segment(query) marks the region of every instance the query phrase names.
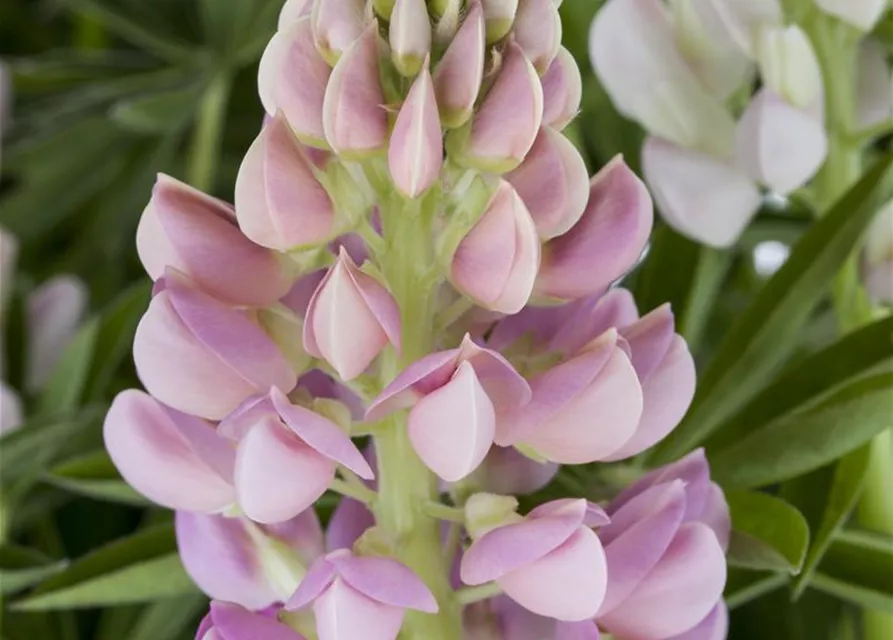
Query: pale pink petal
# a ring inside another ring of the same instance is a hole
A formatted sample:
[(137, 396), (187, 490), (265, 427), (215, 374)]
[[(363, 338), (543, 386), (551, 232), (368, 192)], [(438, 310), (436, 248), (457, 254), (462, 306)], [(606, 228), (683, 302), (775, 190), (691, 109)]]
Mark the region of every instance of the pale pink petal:
[(658, 209), (667, 223), (682, 234), (713, 247), (724, 248), (734, 243), (758, 211), (762, 201), (758, 187), (744, 172), (721, 160), (700, 152), (683, 148), (656, 137), (646, 139), (642, 154), (643, 173), (656, 201)]
[(486, 20), (487, 38), (487, 43), (491, 44), (501, 39), (507, 35), (513, 25), (514, 21), (519, 5), (519, 0), (481, 0), (483, 7)]
[(526, 0), (520, 2), (513, 26), (513, 36), (539, 73), (545, 73), (558, 52), (562, 38), (562, 26), (557, 4), (552, 0)]
[(313, 4), (313, 0), (286, 0), (280, 11), (278, 22), (278, 29), (282, 31), (297, 22), (302, 18), (309, 15), (312, 9)]
[(591, 529), (580, 527), (565, 543), (531, 564), (514, 570), (498, 578), (498, 583), (509, 597), (535, 613), (565, 621), (582, 621), (594, 617), (602, 603), (607, 585), (607, 569), (604, 551), (598, 537)]
[(336, 553), (329, 556), (341, 578), (360, 593), (380, 603), (400, 608), (413, 609), (429, 613), (437, 613), (438, 608), (437, 602), (422, 580), (410, 569), (396, 560), (382, 557), (357, 556), (352, 554)]
[(342, 498), (329, 520), (326, 530), (326, 549), (330, 551), (341, 549), (351, 549), (356, 541), (366, 530), (375, 525), (375, 518), (371, 511), (361, 502), (348, 498)]
[(323, 594), (335, 579), (337, 574), (335, 566), (325, 557), (320, 557), (310, 567), (307, 574), (286, 604), (285, 609), (290, 611), (299, 610), (306, 607)]
[[(439, 177), (443, 162), (443, 140), (433, 82), (430, 73), (426, 65), (417, 76), (399, 112), (389, 141), (388, 156), (389, 169), (395, 185), (402, 193), (411, 198), (415, 198), (431, 187)], [(420, 4), (425, 12), (424, 0), (409, 0)]]
[(582, 80), (580, 70), (572, 54), (562, 46), (541, 80), (542, 84), (544, 99), (543, 125), (548, 126), (558, 131), (562, 130), (579, 112), (582, 98)]
[(668, 302), (650, 312), (635, 322), (620, 330), (620, 334), (629, 344), (632, 353), (631, 360), (641, 381), (645, 381), (665, 359), (675, 336), (675, 323), (674, 316)]
[[(391, 57), (395, 67), (403, 76), (412, 77), (418, 74), (431, 50), (432, 26), (425, 0), (392, 0), (392, 11), (388, 17), (389, 23), (388, 35), (391, 48)], [(436, 105), (432, 95), (432, 104), (436, 116)]]
[(727, 637), (729, 622), (728, 617), (728, 610), (724, 602), (720, 601), (707, 616), (707, 617), (693, 628), (667, 640), (725, 640)]
[(548, 346), (550, 350), (558, 351), (568, 354), (575, 354), (600, 335), (612, 328), (624, 328), (638, 320), (638, 311), (632, 295), (628, 290), (621, 288), (613, 288), (603, 295), (596, 294), (565, 305), (569, 311), (562, 323), (555, 331), (553, 337)]
[(600, 640), (600, 633), (596, 623), (589, 621), (582, 622), (565, 622), (556, 624), (556, 631), (555, 640)]
[(219, 474), (191, 445), (190, 440), (183, 435), (183, 425), (192, 420), (213, 435), (213, 427), (195, 418), (170, 412), (160, 403), (141, 391), (129, 390), (119, 394), (112, 403), (103, 426), (103, 438), (111, 459), (125, 480), (138, 491), (153, 501), (170, 508), (214, 513), (235, 503), (235, 492), (231, 483)]
[(314, 41), (321, 54), (328, 60), (330, 64), (334, 64), (362, 34), (365, 21), (365, 2), (361, 0), (314, 0), (311, 13)]
[(371, 421), (378, 420), (392, 412), (412, 406), (423, 396), (444, 385), (449, 381), (456, 369), (459, 348), (430, 354), (411, 364), (394, 379), (370, 405), (366, 413), (366, 420)]
[(724, 553), (728, 550), (732, 524), (730, 514), (730, 510), (723, 491), (717, 484), (711, 482), (703, 510), (696, 516), (697, 520), (709, 526), (714, 532)]
[(265, 640), (304, 640), (302, 636), (287, 626), (272, 618), (251, 612), (237, 605), (223, 602), (212, 602), (211, 607), (211, 616), (215, 630), (219, 633), (222, 640), (258, 638)]
[(401, 628), (404, 616), (404, 609), (379, 603), (357, 591), (343, 580), (337, 579), (314, 603), (313, 609), (315, 614), (319, 640), (355, 640), (361, 638), (365, 640), (395, 640)]
[(480, 2), (472, 1), (469, 5), (468, 12), (463, 22), (437, 66), (433, 78), (437, 100), (442, 121), (447, 128), (455, 128), (465, 124), (470, 117), (482, 83), (486, 51), (484, 18)]
[(60, 275), (47, 280), (30, 294), (27, 301), (27, 319), (28, 335), (26, 385), (32, 391), (39, 389), (51, 375), (61, 355), (74, 337), (87, 309), (88, 293), (86, 286), (76, 276)]
[(305, 565), (309, 564), (325, 553), (324, 537), (321, 524), (315, 510), (311, 507), (290, 520), (263, 526), (264, 531), (285, 543), (299, 554)]
[(325, 492), (335, 475), (335, 463), (306, 445), (277, 420), (265, 419), (253, 427), (239, 444), (236, 463), (235, 480), (239, 503), (246, 515), (253, 520), (264, 523), (276, 523), (291, 519), (309, 507)]

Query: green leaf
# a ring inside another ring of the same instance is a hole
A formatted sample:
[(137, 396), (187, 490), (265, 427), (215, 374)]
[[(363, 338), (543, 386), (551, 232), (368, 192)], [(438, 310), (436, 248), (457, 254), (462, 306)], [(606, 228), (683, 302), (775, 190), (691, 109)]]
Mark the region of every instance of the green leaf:
[(199, 99), (205, 83), (198, 83), (190, 88), (158, 92), (145, 96), (118, 102), (111, 111), (111, 118), (124, 127), (140, 133), (163, 133), (174, 132), (184, 127), (194, 115), (199, 103)]
[(727, 488), (743, 488), (763, 486), (791, 478), (823, 466), (868, 442), (876, 435), (893, 425), (890, 400), (893, 389), (893, 373), (882, 373), (863, 377), (845, 386), (814, 406), (783, 417), (765, 426), (710, 456), (714, 479)]
[(47, 382), (41, 392), (38, 402), (37, 415), (52, 415), (76, 409), (82, 401), (93, 359), (100, 324), (96, 318), (92, 318), (84, 324), (66, 348)]
[(890, 198), (893, 173), (893, 155), (888, 155), (867, 172), (798, 242), (786, 263), (768, 282), (730, 330), (700, 381), (698, 392), (686, 420), (659, 447), (652, 462), (659, 464), (676, 459), (699, 444), (765, 386), (767, 380), (796, 348), (800, 334), (815, 306), (825, 293), (834, 275), (851, 254), (880, 205)]
[[(852, 452), (836, 463), (829, 488), (816, 497), (823, 503), (821, 521), (813, 529), (814, 533), (812, 542), (801, 573), (794, 582), (792, 595), (795, 600), (801, 596), (810, 582), (819, 563), (822, 559), (833, 539), (854, 508), (865, 481), (871, 449), (869, 444)], [(808, 487), (804, 487), (804, 491), (815, 493), (820, 488), (813, 485)]]
[(130, 487), (120, 476), (108, 455), (103, 449), (61, 464), (53, 468), (43, 479), (54, 486), (82, 495), (100, 500), (120, 503), (135, 506), (147, 506), (151, 503)]
[(0, 595), (9, 595), (28, 588), (65, 569), (68, 565), (67, 560), (53, 560), (37, 550), (14, 546), (2, 546), (0, 550)]
[(172, 600), (165, 600), (149, 605), (144, 611), (127, 636), (128, 640), (152, 640), (176, 638), (194, 622), (208, 605), (208, 600), (202, 593), (188, 595)]
[(733, 528), (728, 557), (729, 563), (735, 566), (756, 570), (783, 571), (792, 574), (798, 573), (803, 564), (809, 541), (809, 529), (805, 519), (798, 510), (783, 500), (761, 492), (743, 491), (730, 491), (725, 494), (730, 508)]
[(869, 531), (846, 530), (839, 533), (829, 548), (810, 584), (811, 587), (857, 605), (886, 612), (893, 613), (893, 537)]
[(748, 570), (740, 568), (730, 567), (724, 594), (724, 598), (729, 609), (735, 609), (779, 588), (787, 584), (790, 578), (786, 573), (770, 573), (759, 571)]
[(32, 611), (118, 605), (153, 601), (195, 593), (196, 589), (183, 568), (176, 551), (173, 530), (170, 525), (162, 525), (116, 541), (76, 561), (66, 570), (52, 577), (41, 585), (28, 597), (15, 603), (13, 610)]

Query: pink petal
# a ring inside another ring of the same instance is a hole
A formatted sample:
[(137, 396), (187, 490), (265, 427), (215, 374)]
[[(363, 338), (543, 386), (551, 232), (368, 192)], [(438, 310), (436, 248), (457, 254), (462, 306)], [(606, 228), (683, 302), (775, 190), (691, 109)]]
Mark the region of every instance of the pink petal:
[(360, 37), (348, 48), (337, 62), (327, 87), (323, 106), (323, 125), (328, 143), (339, 155), (364, 156), (383, 148), (387, 140), (387, 115), (383, 107), (384, 101), (379, 77), (378, 56), (378, 23), (371, 23)]
[(301, 559), (306, 566), (324, 554), (324, 539), (321, 524), (315, 510), (311, 508), (301, 513), (297, 516), (284, 522), (271, 524), (263, 526), (264, 531), (286, 544), (299, 554)]
[(320, 269), (302, 276), (297, 279), (289, 290), (282, 298), (280, 302), (299, 317), (304, 318), (311, 299), (315, 291), (327, 273), (327, 269)]
[(337, 572), (334, 564), (325, 557), (320, 557), (310, 567), (307, 574), (286, 604), (285, 609), (289, 611), (301, 610), (321, 596), (336, 578)]
[(604, 615), (620, 605), (649, 574), (667, 551), (682, 522), (686, 505), (683, 483), (679, 480), (653, 487), (635, 498), (612, 514), (612, 521), (598, 532), (604, 546), (611, 578), (600, 614)]
[(543, 125), (548, 126), (557, 131), (561, 130), (579, 113), (582, 97), (582, 80), (580, 70), (572, 54), (565, 47), (560, 47), (556, 56), (541, 79), (544, 99)]
[(481, 487), (488, 492), (503, 495), (520, 495), (533, 493), (546, 486), (554, 478), (558, 471), (558, 465), (554, 463), (542, 463), (531, 459), (521, 454), (511, 447), (504, 447), (494, 446), (490, 450), (476, 477), (480, 477)]
[(126, 481), (153, 501), (170, 508), (207, 512), (219, 511), (231, 505), (236, 500), (233, 485), (224, 478), (192, 446), (192, 442), (183, 434), (191, 422), (213, 434), (213, 427), (195, 418), (172, 412), (142, 391), (128, 390), (117, 395), (104, 419), (103, 434), (105, 445), (114, 463)]
[(322, 119), (324, 95), (331, 71), (330, 67), (318, 52), (313, 43), (311, 21), (307, 15), (282, 28), (272, 38), (262, 56), (258, 72), (258, 86), (260, 98), (267, 113), (273, 117), (280, 109), (296, 135), (305, 142), (318, 147), (326, 145)]
[(699, 521), (709, 526), (714, 532), (724, 553), (728, 550), (731, 530), (731, 520), (729, 507), (722, 489), (716, 483), (710, 483), (704, 509), (694, 517)]
[(526, 0), (519, 4), (513, 27), (513, 36), (539, 73), (545, 73), (558, 52), (562, 38), (562, 26), (557, 4), (552, 0)]
[[(726, 564), (724, 555), (712, 530), (702, 523), (689, 523), (682, 526), (659, 563), (620, 606), (599, 617), (600, 624), (613, 634), (650, 640), (659, 640), (679, 634), (692, 628), (707, 616), (721, 597), (726, 579)], [(642, 615), (642, 611), (648, 611), (648, 616)]]
[(31, 293), (27, 301), (27, 320), (28, 335), (26, 385), (29, 390), (38, 390), (51, 375), (60, 357), (75, 335), (88, 307), (88, 292), (83, 282), (73, 276), (60, 275), (47, 280)]
[(725, 640), (727, 636), (729, 623), (728, 618), (728, 610), (724, 602), (720, 601), (707, 616), (707, 617), (693, 628), (667, 640)]
[(750, 175), (783, 195), (797, 189), (808, 181), (822, 165), (826, 157), (828, 141), (823, 123), (804, 111), (793, 107), (767, 89), (762, 89), (751, 101), (739, 122), (736, 155), (739, 164)]
[[(588, 172), (584, 160), (570, 141), (563, 135), (547, 127), (542, 127), (531, 149), (519, 167), (506, 175), (505, 179), (513, 186), (523, 201), (535, 223), (539, 235), (546, 239), (566, 233), (582, 216), (589, 198), (589, 183)], [(553, 0), (545, 0), (551, 4)]]
[(335, 470), (334, 462), (320, 454), (301, 441), (277, 420), (267, 418), (253, 427), (239, 444), (236, 463), (235, 480), (239, 503), (246, 515), (253, 520), (263, 523), (276, 523), (291, 519), (312, 505), (325, 491), (334, 478)]
[(420, 398), (445, 384), (450, 380), (456, 369), (459, 348), (430, 354), (411, 364), (392, 381), (370, 405), (366, 413), (366, 421), (375, 421), (395, 411), (412, 406)]
[(555, 640), (600, 640), (600, 633), (596, 623), (589, 621), (582, 622), (564, 622), (556, 625), (556, 631)]
[(310, 15), (312, 8), (313, 0), (286, 0), (280, 11), (278, 22), (278, 27), (279, 31), (285, 30), (292, 25), (304, 17)]
[(260, 564), (254, 544), (240, 519), (221, 516), (178, 511), (175, 518), (175, 527), (179, 554), (186, 571), (204, 593), (213, 599), (235, 603), (252, 610), (262, 609), (282, 599), (282, 594), (277, 594), (268, 581)]
[(544, 295), (564, 299), (577, 298), (604, 291), (609, 285), (629, 270), (639, 258), (648, 240), (653, 222), (653, 206), (646, 187), (618, 156), (602, 169), (591, 181), (588, 205), (582, 217), (572, 229), (565, 234), (548, 242), (543, 249), (542, 265), (537, 284), (537, 290)]
[(304, 640), (302, 636), (285, 625), (271, 618), (251, 612), (237, 605), (223, 602), (212, 602), (211, 607), (211, 617), (213, 621), (214, 629), (220, 633), (223, 640), (237, 639), (260, 638), (264, 640)]
[(396, 560), (382, 557), (358, 556), (350, 554), (336, 553), (329, 556), (339, 575), (345, 582), (362, 594), (379, 603), (400, 608), (413, 609), (429, 613), (437, 613), (438, 607), (436, 600), (422, 580), (410, 569)]
[(721, 160), (700, 152), (683, 148), (658, 138), (651, 137), (646, 140), (642, 153), (643, 173), (663, 217), (668, 224), (684, 235), (714, 247), (723, 248), (734, 243), (757, 212), (762, 200), (759, 189), (744, 172)]
[(638, 320), (638, 312), (635, 301), (628, 290), (620, 288), (613, 288), (603, 295), (596, 295), (581, 299), (566, 305), (570, 311), (560, 326), (555, 330), (553, 339), (549, 342), (549, 350), (560, 351), (567, 354), (574, 354), (583, 349), (586, 345), (609, 329), (626, 327)]
[(410, 412), (408, 420), (408, 433), (414, 449), (425, 464), (444, 480), (454, 482), (464, 478), (479, 466), (493, 442), (496, 416), (493, 404), (480, 383), (472, 366), (466, 361), (459, 365), (451, 381), (420, 400)]
[(314, 40), (318, 50), (332, 65), (336, 62), (363, 33), (364, 21), (364, 0), (314, 0), (311, 15)]
[(447, 128), (456, 128), (464, 124), (471, 116), (482, 83), (486, 51), (485, 42), (485, 30), (483, 12), (479, 2), (471, 2), (463, 22), (437, 66), (433, 78), (437, 100), (442, 121)]
[(623, 491), (611, 501), (611, 508), (612, 512), (617, 510), (635, 497), (652, 487), (675, 480), (680, 480), (684, 481), (687, 502), (685, 520), (697, 519), (706, 506), (711, 484), (710, 477), (710, 468), (703, 448), (698, 448), (677, 461), (651, 471)]
[[(443, 139), (432, 77), (426, 65), (416, 78), (398, 114), (390, 140), (388, 152), (388, 164), (395, 186), (407, 197), (416, 198), (432, 186), (439, 177), (443, 163)], [(423, 13), (425, 9), (423, 0), (410, 0), (421, 5)]]
[(404, 609), (382, 604), (360, 593), (344, 581), (338, 579), (313, 603), (319, 640), (355, 640), (361, 638), (365, 640), (395, 640), (403, 623)]
[(491, 349), (480, 347), (466, 334), (460, 347), (458, 357), (459, 362), (468, 361), (473, 367), (478, 379), (495, 407), (498, 415), (512, 408), (525, 405), (530, 401), (532, 394), (527, 382), (501, 354)]
[(640, 379), (644, 382), (665, 359), (675, 336), (675, 320), (669, 302), (650, 312), (634, 323), (622, 329), (620, 333), (628, 342), (632, 351), (631, 361)]
[(361, 502), (348, 498), (342, 498), (332, 514), (326, 530), (326, 548), (330, 551), (341, 549), (350, 549), (359, 538), (366, 530), (375, 525), (375, 518), (371, 511)]
[(366, 479), (374, 479), (374, 474), (366, 460), (347, 435), (334, 423), (314, 412), (290, 403), (287, 397), (279, 390), (274, 388), (271, 392), (272, 403), (287, 426), (305, 443), (327, 458), (344, 466)]
[(335, 211), (328, 193), (315, 177), (310, 160), (300, 146), (284, 116), (278, 111), (269, 124), (264, 127), (248, 151), (240, 167), (235, 186), (235, 204), (239, 225), (246, 236), (258, 244), (284, 252), (298, 246), (321, 244), (335, 236)]
[(498, 583), (509, 597), (534, 613), (566, 621), (582, 621), (595, 617), (605, 595), (607, 580), (607, 570), (604, 551), (598, 537), (591, 529), (580, 527), (566, 542), (543, 557), (530, 564), (514, 570), (498, 578)]
[[(392, 0), (392, 11), (388, 17), (389, 23), (388, 33), (392, 60), (399, 73), (407, 77), (412, 77), (418, 74), (431, 50), (432, 32), (431, 20), (425, 0)], [(436, 120), (436, 104), (431, 95)]]

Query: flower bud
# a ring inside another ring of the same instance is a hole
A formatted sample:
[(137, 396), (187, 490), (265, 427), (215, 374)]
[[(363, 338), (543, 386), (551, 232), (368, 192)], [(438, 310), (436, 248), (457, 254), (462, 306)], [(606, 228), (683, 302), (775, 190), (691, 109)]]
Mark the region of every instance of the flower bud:
[(294, 133), (303, 143), (319, 148), (327, 148), (323, 126), (323, 105), (326, 88), (332, 69), (315, 48), (312, 41), (310, 19), (305, 17), (274, 34), (262, 56), (258, 72), (258, 90), (261, 101), (267, 114), (272, 116), (281, 110)]
[(648, 137), (642, 149), (643, 173), (660, 212), (665, 221), (678, 232), (699, 242), (718, 248), (727, 247), (734, 243), (758, 211), (763, 200), (758, 186), (740, 169), (722, 160), (701, 152), (684, 148), (659, 138)]
[(518, 10), (519, 0), (481, 0), (483, 7), (484, 15), (486, 22), (486, 29), (487, 43), (492, 44), (504, 38), (511, 30), (514, 23), (516, 14)]
[(593, 617), (601, 605), (608, 584), (605, 555), (598, 537), (590, 527), (607, 523), (608, 518), (600, 508), (582, 500), (560, 500), (544, 504), (531, 511), (523, 520), (492, 529), (475, 539), (462, 558), (460, 574), (463, 583), (474, 585), (495, 581), (509, 597), (532, 612), (565, 621), (582, 621)]
[(865, 286), (872, 300), (879, 304), (893, 305), (893, 201), (890, 201), (876, 216), (866, 235), (866, 243), (863, 259), (863, 271), (865, 282)]
[(249, 240), (238, 227), (232, 207), (164, 174), (159, 174), (150, 202), (142, 214), (137, 232), (137, 250), (144, 267), (153, 280), (163, 277), (168, 266), (183, 272), (204, 290), (222, 300), (249, 306), (265, 306), (274, 302), (288, 290), (290, 281), (283, 267), (273, 253)]
[(441, 119), (445, 128), (457, 128), (466, 123), (473, 113), (474, 105), (480, 91), (483, 76), (486, 51), (484, 16), (479, 0), (471, 0), (467, 15), (437, 66), (434, 73), (434, 83)]
[(106, 449), (123, 478), (136, 490), (154, 502), (169, 508), (209, 513), (219, 512), (231, 506), (235, 501), (233, 478), (235, 455), (230, 443), (216, 432), (210, 424), (164, 405), (142, 391), (126, 390), (116, 396), (104, 421), (103, 436)]
[(249, 149), (240, 167), (235, 186), (236, 215), (242, 231), (257, 244), (281, 251), (303, 246), (324, 243), (335, 235), (335, 211), (331, 198), (315, 177), (313, 166), (295, 138), (283, 115), (279, 111), (271, 122), (264, 128)]
[(25, 388), (33, 392), (41, 388), (53, 373), (61, 356), (76, 334), (87, 309), (89, 295), (85, 284), (76, 277), (68, 275), (58, 275), (46, 281), (31, 293), (27, 300), (27, 311), (28, 343)]
[(884, 12), (887, 5), (886, 0), (816, 0), (816, 4), (821, 10), (846, 22), (865, 32), (871, 31)]
[(272, 385), (290, 390), (295, 386), (296, 376), (280, 351), (260, 328), (239, 311), (230, 308), (210, 296), (188, 286), (174, 273), (170, 272), (165, 278), (165, 289), (154, 296), (136, 331), (133, 352), (137, 373), (148, 391), (161, 401), (181, 411), (213, 420), (221, 419), (248, 397), (258, 393), (266, 393)]
[(498, 353), (476, 346), (467, 335), (459, 348), (432, 354), (410, 365), (371, 403), (366, 414), (366, 420), (377, 420), (400, 408), (412, 407), (408, 419), (410, 438), (416, 451), (425, 463), (444, 480), (456, 481), (473, 472), (483, 460), (494, 439), (496, 418), (511, 407), (526, 405), (530, 397), (529, 385)]
[(556, 56), (541, 79), (544, 101), (543, 124), (559, 131), (563, 129), (579, 112), (582, 98), (582, 79), (579, 67), (572, 55), (566, 48), (560, 47)]
[(432, 186), (439, 177), (443, 162), (443, 140), (432, 78), (426, 65), (416, 78), (398, 114), (389, 144), (388, 161), (390, 172), (395, 185), (407, 197), (416, 198)]
[(227, 602), (213, 601), (210, 607), (210, 612), (202, 622), (197, 633), (196, 640), (252, 640), (262, 638), (266, 640), (305, 640), (302, 636), (292, 629), (274, 618), (260, 613), (254, 613), (238, 605)]
[(653, 222), (653, 206), (646, 187), (618, 155), (591, 179), (588, 205), (581, 218), (567, 233), (548, 242), (543, 248), (542, 264), (536, 285), (537, 293), (554, 298), (571, 299), (602, 292), (612, 283), (633, 267), (647, 244)]
[(306, 351), (312, 355), (324, 359), (335, 368), (342, 380), (349, 381), (361, 374), (388, 343), (399, 349), (401, 344), (399, 308), (387, 289), (372, 277), (362, 272), (342, 247), (339, 258), (323, 279), (310, 302), (304, 326), (303, 340)]
[[(319, 414), (291, 403), (281, 391), (273, 387), (268, 397), (262, 397), (244, 406), (220, 425), (221, 433), (238, 441), (234, 479), (239, 504), (246, 516), (257, 522), (276, 523), (289, 520), (310, 507), (326, 490), (334, 478), (337, 464), (343, 465), (364, 478), (373, 478), (373, 471), (350, 439), (339, 427)], [(276, 487), (289, 487), (287, 492)]]
[(390, 558), (357, 556), (342, 548), (316, 561), (286, 606), (291, 611), (304, 609), (312, 604), (316, 619), (316, 628), (320, 640), (352, 640), (358, 638), (370, 640), (395, 640), (402, 626), (405, 610), (412, 609), (435, 614), (439, 608), (434, 597), (422, 581), (406, 566)]
[(793, 106), (802, 109), (809, 109), (822, 99), (822, 77), (817, 58), (810, 42), (803, 30), (797, 24), (785, 27), (777, 26), (764, 26), (758, 34), (756, 50), (760, 74), (763, 86), (783, 98)]
[(805, 184), (818, 170), (824, 162), (828, 148), (827, 136), (823, 123), (805, 111), (793, 107), (767, 88), (763, 88), (756, 94), (740, 119), (738, 127), (736, 157), (740, 166), (752, 177), (778, 193), (785, 195)]
[[(501, 69), (497, 78), (474, 117), (469, 128), (451, 132), (448, 142), (448, 149), (460, 163), (468, 167), (495, 173), (504, 173), (513, 169), (521, 163), (533, 144), (542, 122), (543, 110), (543, 99), (542, 86), (534, 68), (516, 42), (508, 45)], [(505, 126), (508, 120), (513, 126)]]
[(380, 82), (378, 60), (378, 26), (374, 21), (348, 49), (336, 64), (326, 90), (323, 108), (323, 123), (327, 142), (336, 153), (350, 157), (364, 157), (384, 148), (388, 134), (387, 114), (382, 106), (385, 102)]
[(578, 355), (531, 379), (533, 398), (529, 406), (506, 415), (497, 443), (502, 446), (524, 444), (549, 461), (564, 464), (583, 464), (606, 459), (634, 436), (643, 412), (643, 393), (634, 368), (616, 331), (611, 329)]
[(314, 43), (321, 55), (327, 60), (330, 65), (334, 66), (341, 56), (361, 35), (365, 26), (365, 0), (314, 0), (311, 15), (311, 21)]
[(390, 17), (389, 30), (389, 38), (392, 59), (397, 70), (404, 76), (413, 77), (418, 73), (431, 51), (432, 29), (425, 0), (396, 0)]
[(511, 184), (523, 201), (535, 224), (540, 237), (547, 239), (564, 234), (572, 228), (582, 216), (589, 198), (589, 176), (584, 160), (571, 142), (563, 135), (547, 127), (543, 127), (526, 157), (519, 167), (506, 175), (505, 180)]
[(562, 31), (561, 19), (554, 0), (524, 0), (519, 3), (514, 23), (513, 33), (515, 40), (540, 74), (545, 73), (561, 47)]
[(214, 599), (238, 604), (252, 610), (259, 610), (288, 599), (303, 577), (309, 564), (323, 553), (321, 527), (314, 511), (310, 509), (290, 520), (276, 525), (255, 525), (243, 518), (178, 511), (175, 517), (175, 529), (179, 554), (187, 573), (206, 595)]
[(283, 32), (303, 18), (310, 15), (314, 4), (313, 0), (286, 0), (280, 11), (278, 22), (278, 30)]
[(453, 256), (449, 278), (454, 286), (486, 308), (508, 314), (519, 312), (528, 301), (532, 292), (540, 262), (540, 246), (534, 222), (517, 192), (508, 182), (502, 181), (482, 217), (460, 243)]

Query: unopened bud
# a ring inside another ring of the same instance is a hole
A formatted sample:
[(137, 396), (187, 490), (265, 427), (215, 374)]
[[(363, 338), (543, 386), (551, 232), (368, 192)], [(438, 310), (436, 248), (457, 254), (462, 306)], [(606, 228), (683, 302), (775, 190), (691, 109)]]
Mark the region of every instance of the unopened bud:
[(457, 128), (466, 123), (473, 113), (474, 104), (479, 94), (483, 76), (486, 51), (484, 17), (479, 0), (472, 0), (467, 16), (434, 72), (435, 91), (443, 125), (447, 128)]
[(483, 4), (484, 14), (486, 22), (487, 43), (493, 43), (499, 41), (507, 35), (512, 28), (518, 8), (519, 0), (481, 0)]
[(418, 73), (431, 49), (432, 31), (425, 0), (397, 0), (393, 4), (393, 10), (390, 16), (389, 37), (394, 65), (401, 74), (408, 77), (413, 77)]
[(363, 31), (365, 23), (365, 3), (361, 0), (315, 0), (311, 14), (314, 42), (318, 50), (329, 63), (334, 66), (342, 54), (359, 38)]
[(410, 197), (415, 198), (432, 186), (440, 174), (443, 162), (443, 142), (432, 78), (427, 65), (417, 77), (398, 115), (390, 141), (388, 157), (389, 168), (395, 184), (400, 191)]
[(526, 55), (540, 74), (545, 73), (561, 47), (562, 29), (561, 19), (556, 4), (551, 0), (526, 0), (519, 5), (513, 32), (515, 40), (521, 47)]
[(517, 514), (518, 500), (512, 496), (505, 496), (487, 493), (478, 493), (471, 496), (465, 504), (465, 511), (466, 527), (472, 537), (478, 538), (494, 528), (522, 520), (521, 516)]

